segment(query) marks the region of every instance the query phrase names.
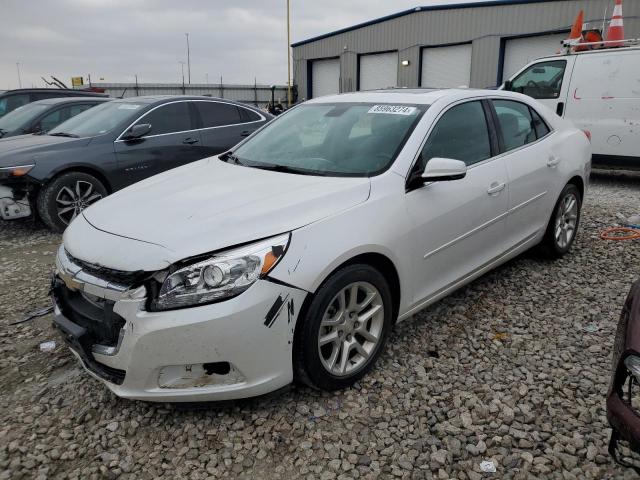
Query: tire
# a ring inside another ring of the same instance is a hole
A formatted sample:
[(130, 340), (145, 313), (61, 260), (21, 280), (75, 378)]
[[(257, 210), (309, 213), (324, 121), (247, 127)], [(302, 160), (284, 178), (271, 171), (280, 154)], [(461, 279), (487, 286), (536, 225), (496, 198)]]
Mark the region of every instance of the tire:
[[(575, 240), (579, 224), (582, 200), (578, 188), (573, 184), (567, 184), (562, 191), (555, 206), (550, 219), (543, 239), (540, 245), (540, 250), (546, 257), (556, 259), (565, 255), (571, 248)], [(567, 211), (568, 205), (571, 201), (575, 202), (575, 208), (571, 207), (571, 212)], [(572, 229), (569, 227), (572, 222), (574, 223)]]
[[(294, 354), (293, 358), (295, 379), (313, 388), (329, 391), (337, 390), (351, 386), (371, 369), (384, 348), (390, 330), (394, 322), (391, 291), (383, 275), (371, 266), (362, 264), (348, 265), (337, 271), (321, 285), (299, 322), (294, 341)], [(320, 337), (335, 339), (320, 347)], [(354, 290), (357, 306), (350, 303)], [(352, 316), (348, 316), (348, 311), (357, 312)], [(323, 325), (323, 320), (332, 325)], [(333, 359), (333, 369), (329, 368)], [(341, 302), (343, 315), (340, 314)], [(365, 305), (365, 298), (370, 302)]]
[(69, 223), (74, 218), (83, 210), (91, 204), (108, 195), (106, 188), (98, 179), (89, 174), (81, 172), (67, 172), (56, 177), (40, 189), (37, 199), (36, 207), (40, 217), (47, 227), (56, 232), (62, 233)]

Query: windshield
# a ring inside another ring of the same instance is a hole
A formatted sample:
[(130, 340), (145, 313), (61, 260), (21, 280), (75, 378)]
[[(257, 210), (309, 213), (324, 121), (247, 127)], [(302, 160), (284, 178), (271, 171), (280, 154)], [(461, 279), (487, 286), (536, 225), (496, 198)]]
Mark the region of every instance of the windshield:
[(337, 176), (371, 176), (386, 170), (391, 164), (427, 107), (426, 105), (416, 105), (345, 103), (304, 104), (293, 109), (269, 124), (235, 150), (233, 155), (239, 163), (254, 167), (296, 171), (302, 173)]
[(138, 115), (145, 105), (126, 102), (106, 102), (95, 107), (89, 109), (79, 114), (64, 122), (49, 132), (50, 135), (62, 134), (80, 137), (90, 137), (100, 135), (109, 132), (127, 120), (133, 121)]
[(0, 135), (3, 132), (12, 132), (17, 130), (22, 127), (48, 108), (48, 105), (38, 104), (31, 103), (18, 108), (0, 118)]

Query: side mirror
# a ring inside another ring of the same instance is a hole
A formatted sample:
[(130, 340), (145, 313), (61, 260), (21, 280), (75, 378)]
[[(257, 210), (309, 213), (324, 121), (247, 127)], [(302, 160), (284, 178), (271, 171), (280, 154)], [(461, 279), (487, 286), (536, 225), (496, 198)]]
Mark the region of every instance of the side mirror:
[(506, 80), (504, 83), (504, 90), (507, 91), (512, 91), (513, 86), (513, 82), (510, 80)]
[(421, 177), (423, 182), (449, 181), (462, 179), (466, 176), (467, 168), (466, 164), (463, 161), (446, 158), (440, 158), (436, 157), (429, 160)]
[(129, 140), (138, 139), (145, 135), (151, 131), (152, 125), (150, 124), (138, 124), (131, 127), (122, 137), (123, 140)]

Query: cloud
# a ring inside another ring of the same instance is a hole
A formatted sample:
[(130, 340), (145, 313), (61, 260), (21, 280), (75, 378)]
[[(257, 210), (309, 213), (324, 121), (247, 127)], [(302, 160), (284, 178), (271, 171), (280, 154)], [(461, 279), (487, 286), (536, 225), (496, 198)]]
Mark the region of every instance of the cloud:
[[(23, 87), (43, 86), (40, 76), (54, 75), (66, 82), (73, 76), (90, 74), (94, 81), (102, 77), (108, 82), (131, 81), (137, 73), (140, 82), (181, 82), (181, 61), (186, 61), (186, 31), (190, 34), (192, 83), (203, 83), (207, 74), (210, 82), (219, 82), (221, 75), (224, 82), (247, 83), (285, 83), (287, 73), (286, 0), (245, 0), (241, 2), (226, 0), (66, 0), (36, 2), (16, 0), (3, 0), (0, 36), (0, 89), (18, 88), (16, 61), (20, 63)], [(382, 0), (291, 0), (292, 42), (293, 42), (419, 5), (454, 2), (449, 0), (433, 1), (397, 0), (393, 2)]]

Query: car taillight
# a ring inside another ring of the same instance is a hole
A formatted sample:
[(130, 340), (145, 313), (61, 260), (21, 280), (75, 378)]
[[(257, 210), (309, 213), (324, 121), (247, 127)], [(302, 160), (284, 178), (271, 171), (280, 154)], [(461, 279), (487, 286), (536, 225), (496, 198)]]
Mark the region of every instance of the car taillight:
[(590, 142), (591, 142), (591, 132), (588, 130), (583, 130), (583, 132)]

